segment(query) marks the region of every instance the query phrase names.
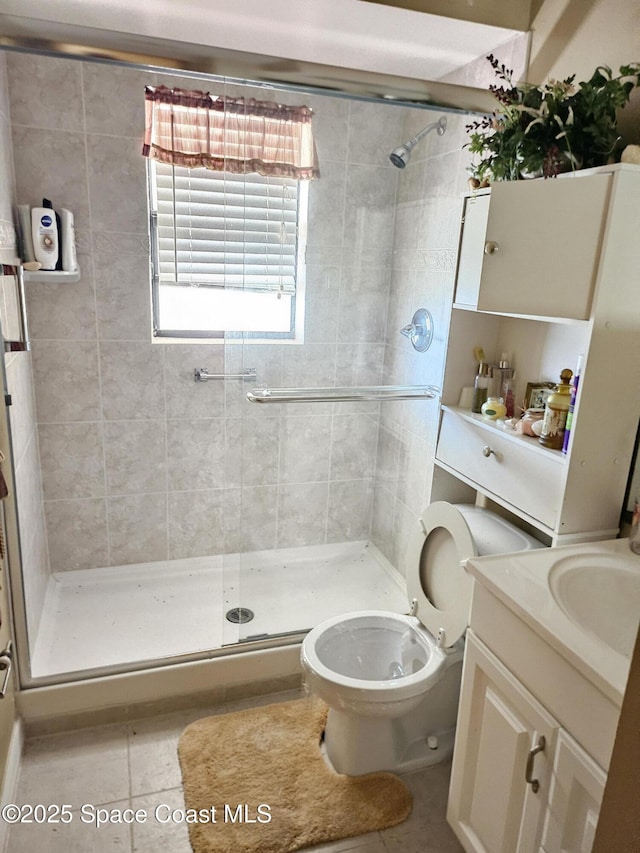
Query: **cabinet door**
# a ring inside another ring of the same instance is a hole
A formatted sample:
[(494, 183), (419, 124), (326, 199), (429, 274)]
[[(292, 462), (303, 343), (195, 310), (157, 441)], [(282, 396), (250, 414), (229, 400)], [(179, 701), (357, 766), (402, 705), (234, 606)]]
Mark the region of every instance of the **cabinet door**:
[(477, 307), (485, 241), (490, 198), (489, 194), (479, 194), (466, 197), (464, 201), (457, 270), (455, 296), (454, 302), (458, 305), (467, 305), (473, 308)]
[(549, 806), (544, 830), (543, 843), (545, 853), (591, 853), (598, 817), (607, 775), (568, 733), (561, 729), (559, 733), (550, 791)]
[(597, 272), (612, 178), (611, 173), (582, 177), (498, 183), (492, 185), (478, 304), (479, 310), (526, 315), (588, 319)]
[(549, 755), (553, 753), (557, 723), (537, 701), (487, 648), (468, 630), (458, 722), (454, 752), (447, 818), (466, 851), (477, 853), (529, 853), (539, 848), (550, 773)]

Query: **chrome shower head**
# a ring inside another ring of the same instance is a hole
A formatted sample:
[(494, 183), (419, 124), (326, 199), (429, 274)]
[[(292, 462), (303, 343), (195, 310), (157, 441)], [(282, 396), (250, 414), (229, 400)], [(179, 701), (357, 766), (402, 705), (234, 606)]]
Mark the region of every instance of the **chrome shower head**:
[(432, 130), (436, 130), (439, 136), (442, 136), (445, 132), (447, 124), (446, 116), (442, 116), (438, 121), (428, 125), (406, 143), (393, 150), (389, 156), (391, 163), (398, 168), (405, 168), (410, 158), (410, 154), (412, 150), (422, 137)]
[(391, 163), (398, 168), (405, 168), (409, 160), (411, 148), (406, 145), (402, 145), (394, 150), (389, 156)]

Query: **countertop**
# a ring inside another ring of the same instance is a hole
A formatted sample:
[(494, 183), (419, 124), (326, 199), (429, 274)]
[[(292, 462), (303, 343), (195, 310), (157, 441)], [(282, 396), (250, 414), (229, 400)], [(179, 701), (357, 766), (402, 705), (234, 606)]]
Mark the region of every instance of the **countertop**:
[(549, 575), (556, 562), (565, 557), (581, 556), (592, 558), (598, 554), (636, 560), (640, 575), (640, 557), (630, 551), (627, 538), (498, 555), (473, 558), (467, 561), (465, 567), (478, 583), (484, 586), (615, 703), (621, 706), (628, 677), (632, 647), (624, 655), (611, 648), (588, 629), (573, 622), (555, 601), (549, 587)]

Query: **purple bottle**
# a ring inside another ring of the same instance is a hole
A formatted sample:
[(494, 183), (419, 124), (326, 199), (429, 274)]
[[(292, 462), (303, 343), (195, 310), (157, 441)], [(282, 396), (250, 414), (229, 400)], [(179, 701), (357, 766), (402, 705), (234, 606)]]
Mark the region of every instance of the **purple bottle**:
[(578, 356), (576, 370), (573, 377), (572, 387), (571, 390), (569, 407), (566, 420), (562, 451), (565, 455), (567, 453), (574, 410), (576, 397), (577, 395), (580, 374), (582, 365), (583, 356), (582, 354)]

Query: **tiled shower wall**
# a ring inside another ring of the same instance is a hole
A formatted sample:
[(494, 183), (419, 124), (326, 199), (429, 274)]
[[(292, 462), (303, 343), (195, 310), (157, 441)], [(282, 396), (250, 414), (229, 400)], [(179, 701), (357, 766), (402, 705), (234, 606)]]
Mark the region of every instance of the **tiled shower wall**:
[[(466, 188), (468, 155), (462, 149), (465, 139), (466, 116), (447, 114), (447, 130), (441, 138), (433, 130), (413, 151), (409, 164), (401, 173), (396, 206), (395, 243), (385, 351), (384, 380), (394, 384), (441, 384), (448, 332), (449, 310), (453, 292), (461, 194)], [(406, 551), (411, 532), (419, 516), (428, 504), (438, 422), (438, 400), (386, 404), (381, 411), (378, 439), (373, 533), (372, 538), (385, 555), (403, 574), (407, 572)], [(434, 338), (427, 352), (418, 354), (398, 332), (418, 308), (426, 308), (433, 317)], [(425, 117), (413, 114), (406, 117), (404, 138), (412, 138), (425, 124)]]
[[(468, 116), (449, 113), (446, 133), (441, 137), (431, 131), (413, 151), (409, 164), (400, 174), (396, 206), (394, 255), (388, 312), (384, 370), (385, 382), (404, 384), (441, 382), (445, 360), (450, 306), (453, 294), (462, 194), (466, 190), (470, 157), (466, 149)], [(431, 501), (431, 488), (439, 407), (433, 402), (387, 404), (381, 411), (379, 430), (372, 539), (392, 563), (405, 575), (407, 570), (407, 546), (419, 516)], [(426, 354), (415, 353), (407, 340), (397, 335), (397, 329), (409, 322), (414, 311), (420, 307), (428, 308), (434, 319), (434, 340)], [(484, 56), (443, 78), (446, 82), (484, 88), (495, 82), (493, 70)], [(500, 45), (493, 51), (507, 67), (514, 69), (515, 80), (523, 76), (526, 68), (527, 37), (524, 33)], [(420, 113), (406, 111), (403, 138), (410, 138), (438, 114), (427, 117)]]
[[(32, 358), (30, 352), (10, 352), (4, 355), (7, 387), (11, 394), (12, 404), (8, 410), (13, 449), (13, 493), (5, 504), (5, 518), (8, 522), (12, 514), (12, 500), (16, 499), (23, 564), (30, 566), (24, 580), (24, 595), (33, 605), (28, 614), (28, 628), (31, 635), (36, 636), (49, 573), (45, 527), (32, 376)], [(11, 156), (11, 131), (5, 55), (0, 52), (0, 258), (5, 264), (14, 265), (17, 257), (13, 210), (15, 196), (13, 164)], [(0, 265), (0, 320), (5, 340), (20, 338), (16, 282), (13, 274), (2, 275), (3, 269)], [(10, 451), (8, 447), (1, 447), (7, 459), (3, 466), (3, 473), (10, 479)], [(13, 544), (7, 527), (7, 543)]]
[[(284, 407), (248, 405), (238, 383), (193, 383), (195, 366), (221, 372), (256, 366), (259, 385), (375, 384), (404, 376), (417, 381), (440, 381), (435, 359), (414, 361), (397, 333), (421, 299), (425, 284), (412, 261), (400, 262), (393, 246), (398, 171), (388, 164), (388, 152), (406, 137), (408, 114), (420, 126), (438, 116), (389, 105), (291, 93), (277, 98), (312, 105), (322, 177), (310, 187), (305, 346), (155, 343), (151, 340), (145, 161), (140, 155), (144, 84), (164, 82), (196, 88), (199, 84), (102, 63), (10, 53), (7, 58), (17, 200), (35, 206), (45, 197), (75, 213), (81, 279), (78, 284), (29, 283), (27, 297), (33, 344), (36, 409), (51, 571), (366, 538), (371, 534), (379, 411), (377, 405), (310, 404)], [(413, 424), (415, 407), (385, 403), (400, 414), (384, 414), (383, 443), (399, 429), (428, 444), (434, 427)], [(378, 482), (377, 527), (385, 533), (397, 512), (384, 498), (402, 499), (385, 474)], [(427, 305), (438, 317), (436, 353), (444, 346), (443, 307), (451, 271), (435, 272), (441, 293)], [(408, 278), (392, 300), (390, 338), (385, 348), (389, 285), (407, 272)], [(385, 535), (377, 535), (389, 557), (394, 555)], [(415, 257), (409, 229), (403, 239)], [(426, 205), (431, 216), (439, 217), (438, 208)], [(408, 188), (404, 206), (413, 204)]]

